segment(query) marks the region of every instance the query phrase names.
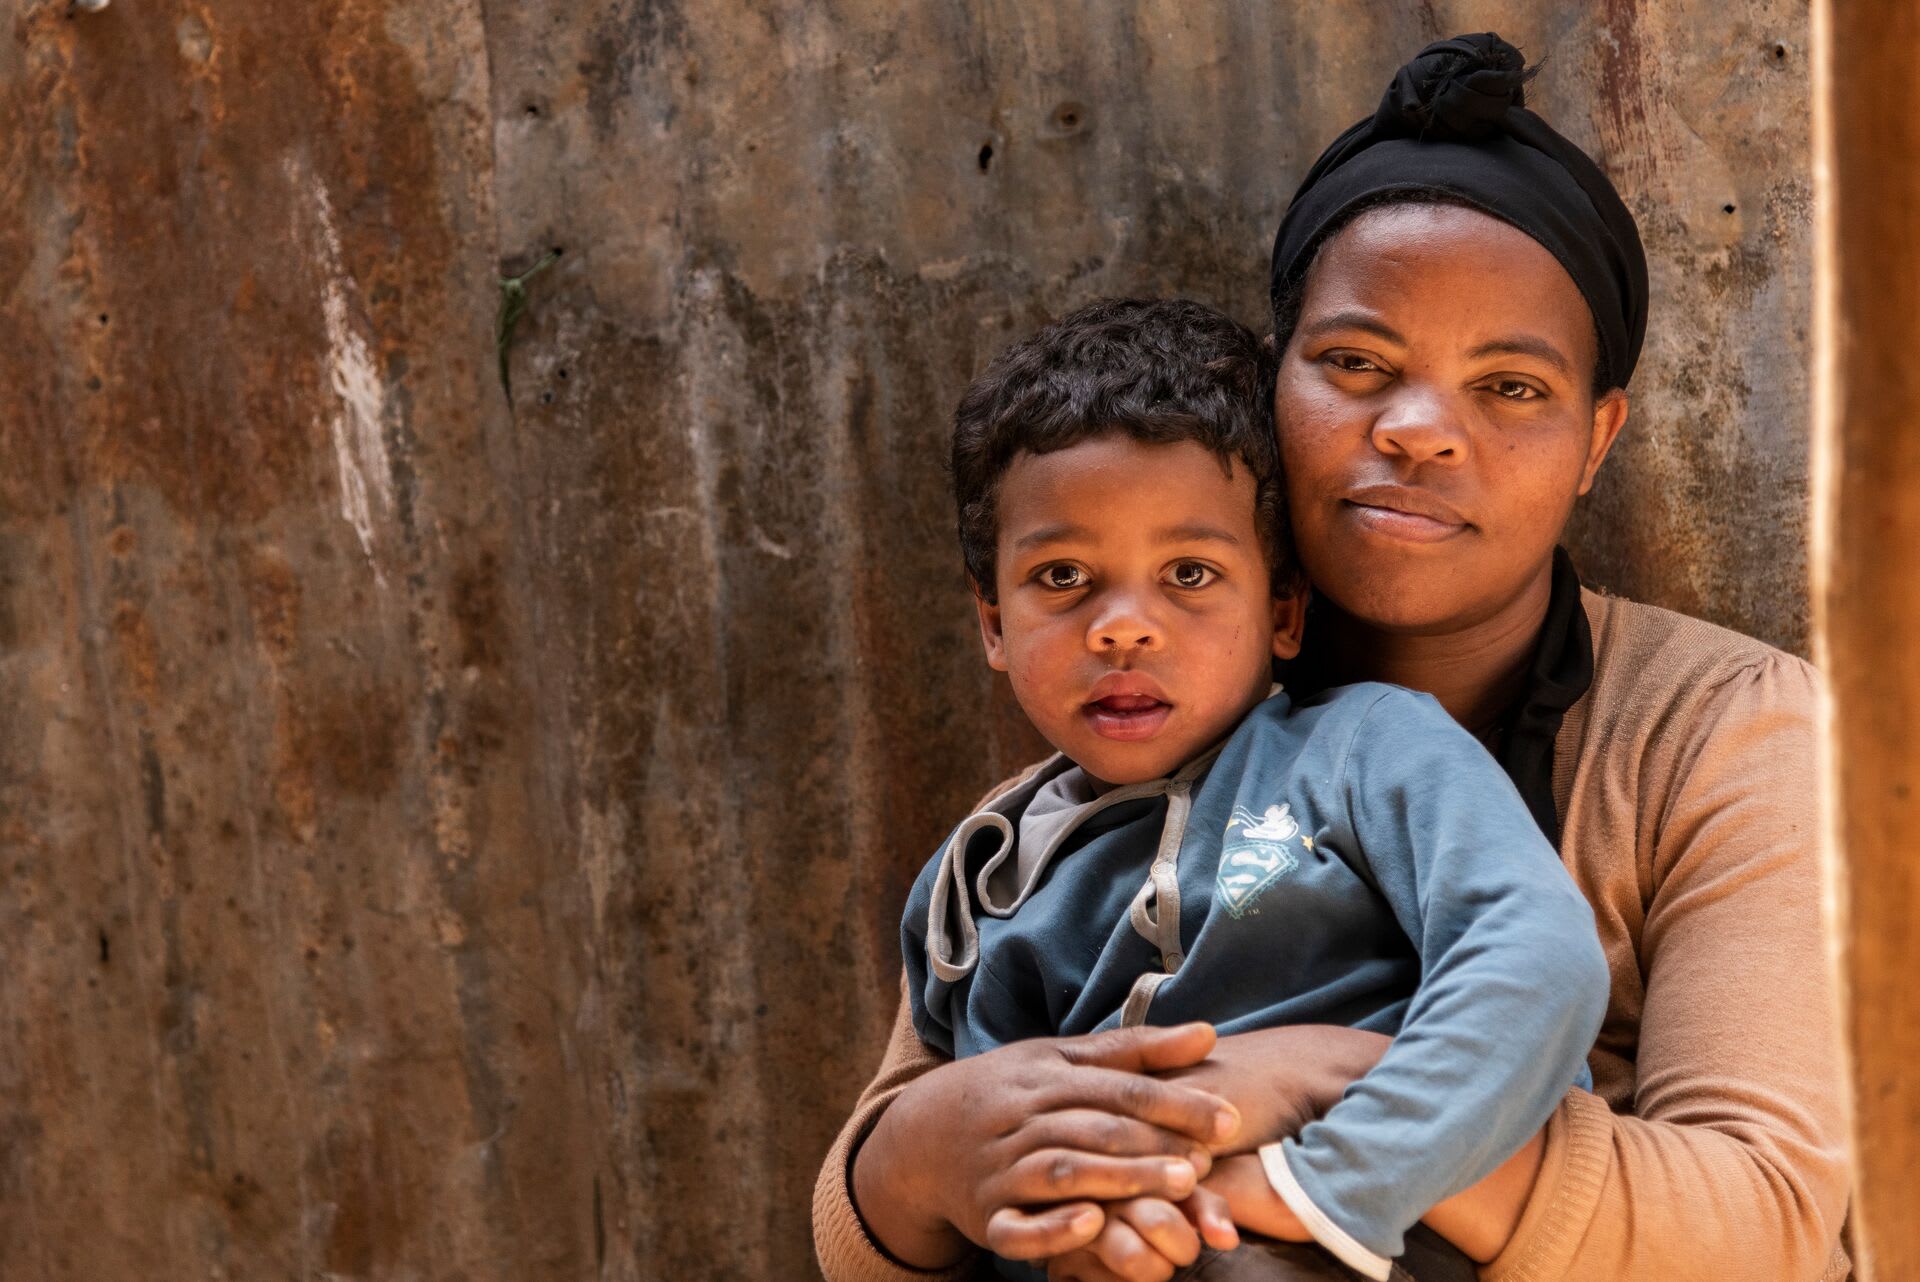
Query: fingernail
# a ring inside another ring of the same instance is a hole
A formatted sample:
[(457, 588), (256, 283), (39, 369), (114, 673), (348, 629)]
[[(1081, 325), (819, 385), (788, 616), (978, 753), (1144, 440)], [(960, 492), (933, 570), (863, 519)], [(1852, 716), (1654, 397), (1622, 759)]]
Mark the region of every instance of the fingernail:
[(1089, 1233), (1098, 1229), (1104, 1221), (1104, 1214), (1097, 1209), (1089, 1208), (1076, 1213), (1070, 1221), (1070, 1230), (1076, 1233)]
[(1181, 1197), (1191, 1190), (1197, 1180), (1197, 1176), (1194, 1167), (1185, 1161), (1176, 1160), (1165, 1163), (1165, 1171), (1171, 1190)]
[(1239, 1128), (1240, 1120), (1238, 1114), (1230, 1108), (1222, 1108), (1216, 1113), (1214, 1126), (1216, 1138), (1223, 1140), (1231, 1138)]

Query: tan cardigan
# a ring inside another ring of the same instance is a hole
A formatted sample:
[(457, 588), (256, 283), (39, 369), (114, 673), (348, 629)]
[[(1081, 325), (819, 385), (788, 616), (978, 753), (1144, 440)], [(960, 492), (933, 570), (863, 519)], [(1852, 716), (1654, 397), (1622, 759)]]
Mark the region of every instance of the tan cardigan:
[[(1838, 1238), (1847, 1200), (1843, 1118), (1829, 976), (1822, 940), (1816, 755), (1817, 681), (1809, 665), (1754, 640), (1682, 615), (1584, 592), (1594, 638), (1595, 681), (1568, 713), (1556, 742), (1554, 791), (1563, 822), (1563, 858), (1593, 908), (1613, 979), (1610, 1007), (1590, 1059), (1596, 1092), (1571, 1091), (1547, 1126), (1545, 1164), (1507, 1249), (1481, 1272), (1484, 1282), (1726, 1282), (1733, 1277), (1798, 1282), (1847, 1276)], [(900, 1088), (942, 1060), (914, 1036), (903, 1001), (883, 1062), (823, 1165), (813, 1207), (816, 1247), (829, 1282), (879, 1282), (964, 1276), (968, 1267), (932, 1274), (897, 1266), (873, 1246), (849, 1197), (851, 1152)]]

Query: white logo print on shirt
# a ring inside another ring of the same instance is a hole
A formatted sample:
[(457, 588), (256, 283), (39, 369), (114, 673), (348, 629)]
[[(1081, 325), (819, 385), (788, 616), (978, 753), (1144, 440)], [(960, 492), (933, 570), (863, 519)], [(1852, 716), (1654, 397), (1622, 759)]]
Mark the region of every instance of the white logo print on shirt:
[(1257, 816), (1245, 807), (1235, 807), (1225, 829), (1217, 881), (1219, 895), (1232, 916), (1238, 919), (1250, 909), (1255, 898), (1274, 881), (1297, 866), (1299, 860), (1285, 845), (1300, 834), (1300, 826), (1290, 813), (1290, 805), (1268, 806), (1263, 815)]

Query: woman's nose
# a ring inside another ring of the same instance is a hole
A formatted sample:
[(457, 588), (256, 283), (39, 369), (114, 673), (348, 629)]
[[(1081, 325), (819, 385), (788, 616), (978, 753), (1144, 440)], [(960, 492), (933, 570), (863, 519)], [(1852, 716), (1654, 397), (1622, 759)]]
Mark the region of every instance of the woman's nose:
[(1372, 435), (1376, 448), (1384, 453), (1401, 455), (1416, 463), (1435, 461), (1455, 464), (1464, 461), (1468, 452), (1468, 438), (1459, 415), (1445, 397), (1419, 388), (1408, 388), (1391, 402), (1374, 421)]
[(1088, 648), (1099, 654), (1128, 650), (1155, 650), (1163, 645), (1163, 631), (1149, 602), (1139, 593), (1117, 592), (1109, 595), (1089, 624), (1087, 638)]

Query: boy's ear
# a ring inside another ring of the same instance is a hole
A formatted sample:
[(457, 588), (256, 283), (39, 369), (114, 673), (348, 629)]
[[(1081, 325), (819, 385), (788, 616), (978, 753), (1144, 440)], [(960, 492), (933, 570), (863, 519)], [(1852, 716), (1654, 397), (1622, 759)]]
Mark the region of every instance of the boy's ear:
[(992, 669), (1005, 672), (1009, 667), (1007, 660), (999, 605), (986, 599), (976, 582), (970, 581), (979, 621), (982, 641), (988, 664)]
[(1275, 658), (1287, 661), (1297, 656), (1301, 649), (1307, 608), (1311, 595), (1311, 590), (1302, 577), (1298, 586), (1289, 595), (1276, 594), (1273, 599), (1273, 627), (1272, 652)]

